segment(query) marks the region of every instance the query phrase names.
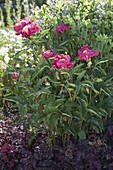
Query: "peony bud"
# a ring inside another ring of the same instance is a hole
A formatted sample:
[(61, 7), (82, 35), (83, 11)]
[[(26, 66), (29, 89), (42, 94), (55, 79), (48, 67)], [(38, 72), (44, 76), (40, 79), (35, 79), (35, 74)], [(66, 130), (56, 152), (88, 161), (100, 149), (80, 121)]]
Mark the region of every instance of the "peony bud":
[(11, 76), (12, 76), (13, 79), (18, 79), (20, 75), (16, 72), (13, 72)]

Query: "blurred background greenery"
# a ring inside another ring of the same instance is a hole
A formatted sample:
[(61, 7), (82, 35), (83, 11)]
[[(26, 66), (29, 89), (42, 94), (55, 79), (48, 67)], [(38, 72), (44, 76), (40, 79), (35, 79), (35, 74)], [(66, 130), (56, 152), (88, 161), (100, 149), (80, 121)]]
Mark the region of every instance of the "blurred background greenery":
[[(45, 3), (46, 3), (47, 0), (28, 0), (29, 4), (30, 3), (35, 2), (37, 6), (38, 4), (39, 7)], [(0, 0), (0, 7), (3, 7), (4, 3), (5, 5), (5, 0)], [(16, 1), (18, 0), (9, 0), (12, 1), (12, 4), (16, 4)], [(27, 1), (27, 0), (21, 0), (21, 3)]]
[[(47, 0), (34, 0), (34, 1), (37, 5), (38, 6), (40, 7), (41, 5), (45, 4)], [(31, 2), (33, 1), (31, 0), (30, 0)]]
[[(26, 9), (27, 11), (31, 4), (34, 4), (34, 6), (38, 6), (40, 9), (42, 5), (45, 4), (46, 4), (47, 0), (0, 0), (0, 27), (1, 25), (1, 24), (4, 20), (5, 24), (5, 25), (9, 25), (7, 21), (8, 16), (10, 19), (10, 16), (9, 16), (11, 12), (16, 16), (15, 13), (17, 13), (17, 20), (18, 19), (23, 18), (24, 16), (25, 11)], [(19, 14), (20, 16), (20, 18), (18, 18)], [(13, 19), (12, 16), (11, 19)]]

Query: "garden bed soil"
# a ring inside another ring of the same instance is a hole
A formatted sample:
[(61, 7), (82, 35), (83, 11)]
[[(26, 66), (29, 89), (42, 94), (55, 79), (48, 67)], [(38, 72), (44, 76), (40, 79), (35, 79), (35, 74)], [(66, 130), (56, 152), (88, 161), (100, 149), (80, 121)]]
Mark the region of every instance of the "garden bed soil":
[[(15, 123), (15, 116), (11, 115), (10, 117), (3, 117), (0, 121), (0, 148), (1, 152), (0, 157), (0, 164), (1, 170), (58, 170), (112, 170), (113, 168), (113, 125), (110, 121), (106, 125), (104, 134), (98, 134), (92, 133), (89, 138), (90, 139), (80, 141), (76, 139), (72, 141), (66, 146), (61, 146), (60, 142), (56, 145), (49, 147), (46, 142), (45, 134), (41, 134), (35, 135), (33, 133), (29, 134), (27, 132), (27, 126), (23, 124), (17, 126)], [(32, 141), (28, 140), (32, 138)]]

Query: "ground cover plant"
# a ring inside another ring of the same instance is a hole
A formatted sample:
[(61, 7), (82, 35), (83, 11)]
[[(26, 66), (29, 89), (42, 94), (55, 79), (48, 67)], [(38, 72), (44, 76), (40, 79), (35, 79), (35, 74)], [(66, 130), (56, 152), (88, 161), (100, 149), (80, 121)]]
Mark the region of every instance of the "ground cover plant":
[[(104, 125), (108, 119), (112, 122), (113, 102), (113, 73), (112, 69), (113, 65), (113, 16), (113, 4), (110, 0), (104, 1), (91, 1), (87, 0), (73, 1), (52, 1), (50, 0), (40, 8), (36, 8), (34, 4), (31, 7), (24, 18), (18, 18), (18, 20), (13, 23), (12, 27), (15, 32), (15, 44), (8, 48), (7, 55), (2, 52), (0, 56), (1, 61), (4, 66), (0, 67), (1, 93), (0, 100), (3, 106), (4, 114), (8, 115), (6, 108), (8, 108), (7, 104), (9, 104), (15, 115), (17, 114), (18, 119), (17, 124), (26, 124), (28, 128), (28, 133), (36, 134), (30, 137), (29, 144), (31, 144), (35, 135), (43, 134), (49, 146), (53, 146), (60, 142), (60, 145), (64, 146), (77, 139), (84, 140), (88, 138), (89, 134), (93, 131), (99, 134), (105, 130)], [(2, 150), (8, 147), (11, 151), (11, 146), (5, 144)], [(1, 49), (5, 48), (6, 50), (7, 45), (1, 43)], [(10, 40), (5, 39), (5, 43), (10, 44)], [(17, 39), (20, 38), (19, 47)], [(8, 59), (6, 60), (6, 55)]]

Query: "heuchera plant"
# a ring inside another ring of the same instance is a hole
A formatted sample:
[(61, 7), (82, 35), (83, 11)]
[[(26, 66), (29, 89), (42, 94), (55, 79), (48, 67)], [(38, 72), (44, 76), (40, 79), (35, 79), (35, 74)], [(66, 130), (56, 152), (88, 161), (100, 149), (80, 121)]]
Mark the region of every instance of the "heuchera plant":
[(2, 161), (2, 163), (6, 165), (11, 169), (12, 169), (14, 165), (17, 160), (16, 161), (17, 157), (16, 159), (16, 153), (17, 153), (14, 145), (13, 145), (6, 143), (2, 146), (1, 150), (2, 158), (3, 163)]
[[(11, 82), (10, 87), (5, 90), (6, 96), (4, 94), (4, 101), (8, 100), (16, 103), (21, 118), (18, 122), (27, 122), (29, 125), (30, 131), (34, 131), (40, 133), (45, 132), (47, 136), (47, 140), (48, 144), (55, 144), (57, 137), (61, 137), (63, 144), (70, 141), (70, 138), (79, 136), (80, 139), (85, 139), (90, 131), (92, 129), (99, 133), (102, 132), (104, 123), (107, 119), (112, 117), (113, 103), (113, 75), (112, 67), (113, 65), (112, 52), (113, 52), (109, 45), (113, 43), (111, 39), (111, 33), (108, 33), (109, 28), (106, 28), (106, 24), (102, 24), (104, 20), (100, 20), (99, 15), (97, 16), (98, 22), (92, 17), (98, 14), (93, 15), (93, 10), (96, 11), (97, 1), (95, 4), (92, 0), (89, 5), (84, 1), (80, 1), (79, 3), (75, 3), (70, 0), (66, 6), (65, 1), (57, 1), (57, 3), (51, 3), (51, 5), (45, 5), (38, 11), (34, 8), (35, 14), (33, 17), (34, 21), (28, 18), (20, 20), (14, 27), (15, 31), (23, 36), (23, 44), (24, 50), (19, 52), (15, 55), (19, 66), (18, 67), (12, 63), (12, 67), (8, 68), (4, 74), (3, 78), (8, 80), (7, 82)], [(24, 61), (19, 58), (19, 54), (27, 55), (28, 59)], [(106, 22), (110, 21), (107, 13), (104, 17)], [(94, 33), (95, 24), (98, 31)], [(8, 76), (13, 73), (16, 72), (13, 76)], [(29, 115), (29, 119), (26, 119), (26, 115)], [(14, 80), (18, 77), (18, 81)]]

